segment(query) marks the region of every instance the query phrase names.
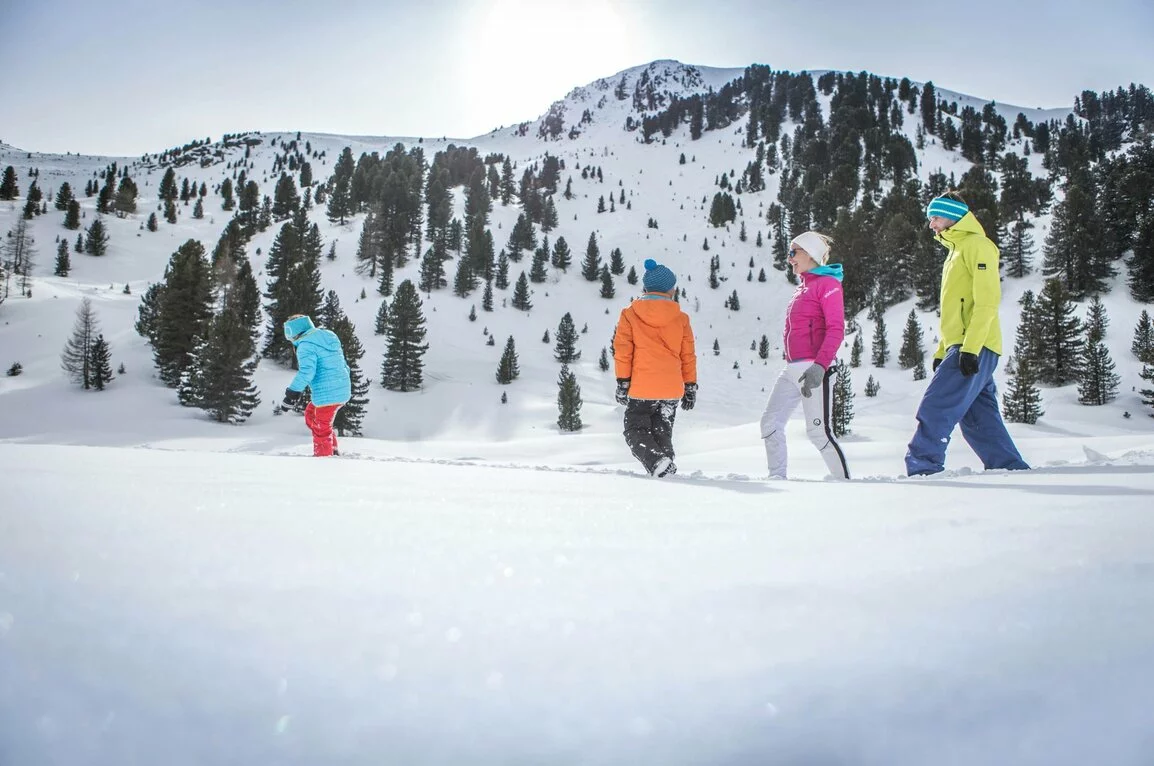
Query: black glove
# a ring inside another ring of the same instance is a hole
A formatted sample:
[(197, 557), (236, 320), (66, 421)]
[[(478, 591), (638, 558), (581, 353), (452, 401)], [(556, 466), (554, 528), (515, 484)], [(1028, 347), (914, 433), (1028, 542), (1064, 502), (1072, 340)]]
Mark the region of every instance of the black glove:
[(628, 378), (619, 378), (617, 381), (617, 386), (615, 394), (615, 399), (618, 404), (627, 405), (629, 400), (628, 392), (630, 387), (631, 380)]
[(303, 395), (303, 391), (296, 391), (287, 387), (283, 399), (282, 406), (284, 410), (292, 409), (299, 401)]
[(936, 372), (936, 371), (942, 362), (942, 358), (934, 358), (932, 361), (932, 372)]
[(681, 408), (684, 410), (692, 410), (695, 406), (698, 387), (697, 382), (685, 383), (683, 398), (681, 400)]
[(969, 352), (961, 352), (959, 355), (959, 367), (962, 374), (967, 377), (976, 374), (979, 370), (979, 361), (977, 355)]

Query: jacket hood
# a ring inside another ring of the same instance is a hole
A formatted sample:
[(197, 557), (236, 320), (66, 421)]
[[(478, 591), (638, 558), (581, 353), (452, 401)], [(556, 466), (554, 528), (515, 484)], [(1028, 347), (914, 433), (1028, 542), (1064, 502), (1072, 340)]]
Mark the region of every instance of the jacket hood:
[(677, 320), (682, 311), (679, 304), (671, 298), (665, 295), (657, 293), (647, 293), (633, 301), (631, 306), (637, 318), (645, 324), (656, 328), (663, 327)]
[(972, 212), (967, 212), (958, 222), (934, 237), (941, 242), (947, 242), (956, 245), (960, 240), (969, 235), (974, 234), (985, 236), (985, 231), (981, 224)]
[(803, 274), (803, 280), (807, 274), (815, 277), (822, 276), (827, 276), (835, 278), (839, 282), (843, 281), (843, 265), (839, 263), (818, 266)]
[(314, 345), (327, 351), (339, 352), (343, 355), (343, 351), (338, 336), (329, 330), (315, 328), (296, 341), (294, 345), (306, 343)]

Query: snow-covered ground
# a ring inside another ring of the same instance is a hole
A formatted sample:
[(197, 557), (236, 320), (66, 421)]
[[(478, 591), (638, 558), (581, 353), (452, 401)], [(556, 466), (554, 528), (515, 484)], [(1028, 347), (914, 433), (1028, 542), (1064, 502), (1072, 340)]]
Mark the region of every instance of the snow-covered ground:
[[(1074, 386), (1043, 391), (1046, 413), (1036, 426), (1010, 425), (1031, 473), (985, 473), (960, 438), (951, 447), (945, 475), (927, 481), (898, 478), (923, 384), (895, 365), (869, 367), (870, 323), (863, 318), (867, 364), (853, 371), (856, 416), (843, 446), (854, 482), (822, 482), (824, 468), (796, 420), (789, 427), (792, 481), (767, 483), (757, 420), (778, 367), (781, 318), (791, 288), (754, 241), (778, 188), (741, 196), (741, 218), (726, 232), (705, 223), (716, 176), (752, 159), (735, 126), (690, 142), (684, 130), (648, 146), (621, 129), (630, 101), (604, 103), (597, 83), (570, 93), (569, 120), (591, 107), (595, 118), (575, 141), (543, 142), (501, 130), (465, 143), (511, 156), (521, 171), (547, 151), (564, 158), (576, 198), (557, 198), (560, 227), (578, 263), (594, 230), (603, 256), (621, 246), (628, 268), (654, 256), (677, 272), (699, 343), (699, 406), (677, 416), (678, 478), (644, 479), (624, 446), (611, 377), (596, 362), (634, 288), (618, 278), (616, 299), (606, 301), (574, 268), (534, 287), (533, 310), (481, 312), (479, 292), (464, 301), (445, 291), (422, 297), (429, 330), (424, 389), (404, 395), (372, 386), (364, 438), (343, 440), (344, 458), (313, 461), (302, 419), (270, 414), (292, 372), (264, 362), (255, 375), (264, 402), (245, 425), (223, 427), (180, 405), (154, 377), (150, 347), (132, 330), (140, 295), (189, 236), (212, 248), (228, 220), (213, 189), (226, 168), (182, 166), (176, 175), (207, 184), (206, 217), (142, 231), (163, 171), (132, 167), (141, 195), (138, 215), (106, 219), (112, 242), (103, 259), (75, 253), (69, 278), (51, 277), (57, 235), (73, 241), (50, 197), (65, 179), (77, 190), (111, 159), (37, 154), (0, 145), (0, 166), (16, 165), (23, 194), (36, 167), (50, 212), (29, 223), (39, 252), (30, 298), (14, 295), (0, 307), (0, 371), (19, 360), (24, 374), (0, 379), (0, 766), (170, 764), (627, 764), (1148, 764), (1154, 752), (1149, 694), (1154, 677), (1154, 423), (1136, 393), (1139, 366), (1128, 350), (1139, 311), (1120, 278), (1105, 300), (1111, 321), (1106, 340), (1123, 380), (1118, 400), (1100, 408), (1079, 406)], [(341, 227), (312, 212), (338, 260), (322, 262), (323, 288), (336, 290), (366, 347), (365, 374), (378, 377), (384, 340), (371, 334), (380, 296), (352, 267), (361, 218)], [(59, 357), (81, 298), (91, 298), (121, 374), (104, 393), (84, 393), (63, 379)], [(569, 311), (580, 330), (583, 431), (558, 433), (554, 349), (540, 340)], [(315, 178), (327, 178), (341, 149), (387, 151), (398, 139), (303, 134), (327, 158), (312, 160)], [(1038, 274), (1004, 283), (1003, 334), (1011, 346), (1021, 293), (1041, 286)], [(264, 134), (248, 173), (271, 195), (273, 147), (295, 134)], [(919, 154), (919, 173), (964, 173), (968, 163), (932, 144)], [(505, 388), (493, 376), (507, 336), (515, 336), (522, 377)], [(495, 205), (491, 223), (498, 248), (504, 245), (519, 208)], [(894, 357), (911, 301), (886, 312)], [(274, 225), (247, 248), (259, 269), (277, 229)], [(725, 283), (715, 292), (706, 285), (709, 257), (720, 254)], [(23, 205), (0, 203), (0, 233), (11, 229)], [(936, 344), (936, 317), (920, 315), (928, 348)], [(767, 362), (749, 348), (765, 333), (773, 349)], [(601, 167), (605, 181), (582, 180), (577, 165)], [(600, 195), (617, 199), (616, 213), (594, 213)], [(862, 394), (869, 374), (882, 383), (879, 397)], [(449, 142), (423, 139), (427, 161)], [(743, 309), (722, 307), (735, 288)], [(88, 228), (95, 199), (81, 197)]]
[[(1154, 519), (1154, 453), (1126, 450), (1119, 439), (1116, 457), (1019, 473), (968, 474), (932, 480), (772, 483), (721, 473), (659, 482), (609, 467), (548, 466), (549, 459), (519, 463), (374, 455), (332, 460), (212, 451), (224, 446), (191, 441), (159, 450), (0, 444), (6, 479), (0, 523), (0, 762), (7, 764), (628, 764), (1145, 764), (1154, 750), (1154, 714), (1147, 703), (1154, 678)], [(871, 471), (881, 466), (851, 447), (851, 457)], [(1077, 454), (1055, 442), (1051, 454)]]

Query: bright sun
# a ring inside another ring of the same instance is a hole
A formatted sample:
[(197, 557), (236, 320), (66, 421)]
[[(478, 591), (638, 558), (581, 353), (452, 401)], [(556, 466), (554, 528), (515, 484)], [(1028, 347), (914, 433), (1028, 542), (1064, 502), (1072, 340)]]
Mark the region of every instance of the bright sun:
[(496, 0), (484, 10), (465, 48), (470, 50), (468, 70), (461, 75), (468, 84), (470, 109), (479, 117), (488, 116), (493, 122), (489, 127), (533, 116), (550, 102), (563, 97), (569, 89), (636, 64), (627, 46), (626, 25), (611, 0)]

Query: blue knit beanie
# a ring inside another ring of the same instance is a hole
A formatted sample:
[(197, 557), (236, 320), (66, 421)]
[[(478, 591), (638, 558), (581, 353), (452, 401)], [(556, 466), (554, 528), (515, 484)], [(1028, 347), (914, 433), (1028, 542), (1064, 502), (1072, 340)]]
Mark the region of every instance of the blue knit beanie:
[(964, 203), (944, 196), (931, 200), (926, 209), (927, 218), (938, 216), (946, 218), (955, 221), (961, 220), (969, 210), (968, 206)]
[(646, 292), (670, 292), (674, 289), (677, 279), (673, 272), (666, 266), (657, 264), (654, 259), (648, 259), (644, 262), (645, 272), (643, 279), (643, 287)]

